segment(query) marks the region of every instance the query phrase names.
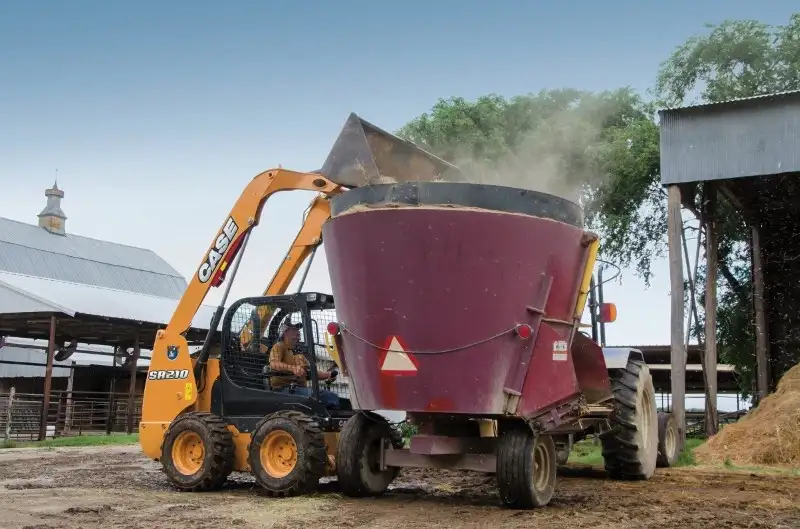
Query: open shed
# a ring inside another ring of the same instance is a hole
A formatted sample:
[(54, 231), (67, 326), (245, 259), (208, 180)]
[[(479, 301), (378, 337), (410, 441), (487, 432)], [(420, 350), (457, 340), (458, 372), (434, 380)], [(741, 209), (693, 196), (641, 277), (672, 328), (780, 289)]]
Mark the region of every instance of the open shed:
[[(680, 429), (684, 430), (684, 402), (686, 373), (684, 283), (686, 275), (685, 249), (682, 242), (682, 207), (699, 217), (705, 232), (706, 283), (704, 364), (707, 374), (707, 422), (710, 434), (716, 432), (717, 357), (716, 328), (718, 278), (722, 278), (745, 301), (752, 304), (755, 342), (752, 346), (755, 371), (755, 397), (757, 401), (773, 389), (780, 375), (797, 362), (800, 348), (800, 166), (800, 90), (709, 104), (660, 110), (661, 182), (668, 190), (668, 231), (672, 305), (671, 314), (671, 351), (673, 407)], [(719, 247), (717, 221), (722, 199), (742, 217), (749, 240), (750, 287), (739, 284), (729, 271), (718, 266)]]

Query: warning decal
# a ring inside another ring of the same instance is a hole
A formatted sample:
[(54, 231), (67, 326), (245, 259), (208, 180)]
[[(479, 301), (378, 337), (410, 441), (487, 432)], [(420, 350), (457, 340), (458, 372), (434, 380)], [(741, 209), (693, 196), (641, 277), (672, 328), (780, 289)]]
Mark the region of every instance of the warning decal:
[(412, 375), (417, 373), (418, 367), (416, 360), (411, 353), (406, 352), (407, 348), (403, 346), (400, 340), (397, 336), (390, 336), (380, 358), (380, 369), (382, 373), (397, 375)]
[(568, 352), (567, 342), (564, 340), (557, 340), (553, 342), (552, 360), (557, 361), (566, 361)]

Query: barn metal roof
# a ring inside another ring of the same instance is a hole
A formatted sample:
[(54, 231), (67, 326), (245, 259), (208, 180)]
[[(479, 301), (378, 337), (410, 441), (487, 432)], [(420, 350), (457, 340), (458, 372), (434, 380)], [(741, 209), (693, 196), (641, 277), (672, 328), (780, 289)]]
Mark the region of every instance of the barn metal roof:
[(768, 93), (752, 96), (736, 98), (713, 102), (698, 103), (674, 107), (669, 107), (659, 110), (659, 113), (664, 112), (669, 112), (694, 109), (713, 108), (718, 108), (730, 105), (736, 105), (761, 102), (788, 98), (800, 97), (800, 90), (789, 90), (780, 92)]
[(0, 271), (52, 279), (144, 294), (172, 297), (178, 299), (187, 287), (186, 279), (159, 256), (150, 250), (70, 234), (62, 235), (53, 234), (38, 226), (0, 217)]
[[(168, 323), (177, 305), (178, 299), (154, 296), (44, 278), (27, 276), (0, 271), (0, 314), (14, 314), (22, 312), (59, 313), (72, 317), (84, 315), (164, 325)], [(207, 330), (215, 308), (202, 304), (192, 323), (193, 328)], [(25, 309), (19, 300), (27, 300), (28, 304)]]

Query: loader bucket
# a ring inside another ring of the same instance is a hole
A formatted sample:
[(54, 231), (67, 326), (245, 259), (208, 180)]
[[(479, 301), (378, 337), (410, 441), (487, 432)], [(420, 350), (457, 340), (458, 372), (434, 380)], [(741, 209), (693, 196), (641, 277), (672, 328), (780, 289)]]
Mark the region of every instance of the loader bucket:
[(353, 188), (377, 184), (429, 181), (453, 181), (460, 180), (460, 172), (457, 167), (416, 146), (412, 143), (383, 130), (351, 113), (342, 129), (322, 167), (318, 172), (330, 180), (344, 187)]

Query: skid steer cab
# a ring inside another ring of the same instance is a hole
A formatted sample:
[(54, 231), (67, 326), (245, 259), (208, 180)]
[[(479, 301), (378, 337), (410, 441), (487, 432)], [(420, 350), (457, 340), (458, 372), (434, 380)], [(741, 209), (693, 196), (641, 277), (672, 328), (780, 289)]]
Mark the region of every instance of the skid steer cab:
[(164, 437), (161, 464), (171, 482), (181, 489), (211, 490), (221, 487), (232, 471), (249, 472), (270, 494), (283, 496), (311, 492), (317, 487), (320, 478), (334, 473), (338, 432), (353, 413), (349, 398), (341, 397), (347, 390), (336, 363), (337, 353), (325, 335), (328, 323), (335, 321), (333, 296), (320, 293), (299, 293), (291, 295), (245, 298), (232, 303), (223, 317), (219, 355), (209, 359), (200, 382), (199, 393), (209, 392), (209, 398), (197, 400), (211, 404), (178, 416), (170, 425)]

